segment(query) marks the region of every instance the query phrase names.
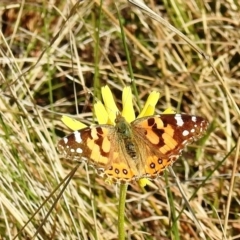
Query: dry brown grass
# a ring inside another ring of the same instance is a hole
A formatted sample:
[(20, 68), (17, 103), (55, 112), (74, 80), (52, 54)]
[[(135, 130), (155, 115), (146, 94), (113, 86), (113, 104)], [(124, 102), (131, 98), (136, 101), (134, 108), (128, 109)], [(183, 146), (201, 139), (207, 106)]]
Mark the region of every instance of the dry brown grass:
[[(124, 26), (124, 30), (139, 98), (142, 106), (151, 90), (160, 91), (161, 97), (157, 106), (157, 114), (170, 106), (180, 112), (204, 116), (210, 123), (209, 130), (203, 140), (185, 150), (182, 157), (172, 166), (180, 182), (193, 212), (187, 208), (174, 178), (167, 170), (163, 178), (153, 181), (155, 187), (147, 187), (144, 191), (136, 184), (131, 184), (128, 188), (126, 210), (126, 232), (129, 239), (240, 239), (240, 229), (239, 139), (240, 119), (239, 111), (240, 99), (240, 80), (239, 41), (240, 11), (237, 1), (164, 1), (160, 3), (150, 0), (145, 2), (148, 6), (181, 31), (209, 56), (215, 68), (215, 73), (209, 63), (174, 33), (123, 0), (117, 2)], [(1, 214), (0, 233), (2, 239), (12, 239), (43, 202), (75, 165), (68, 161), (60, 160), (55, 148), (58, 139), (68, 132), (60, 120), (62, 114), (78, 115), (81, 120), (92, 124), (93, 94), (100, 99), (99, 86), (109, 85), (116, 97), (117, 103), (121, 106), (121, 89), (131, 82), (115, 5), (109, 0), (104, 0), (101, 15), (98, 1), (84, 1), (72, 9), (74, 1), (26, 1), (1, 1), (0, 6), (1, 21), (0, 42), (0, 159), (0, 209)], [(63, 195), (38, 233), (36, 239), (117, 239), (117, 223), (118, 187), (108, 185), (89, 168), (82, 164), (68, 185)], [(31, 239), (55, 200), (60, 189), (46, 203), (20, 234), (18, 239)], [(100, 40), (98, 44), (96, 30), (100, 16)], [(195, 225), (196, 220), (200, 223), (201, 229)], [(95, 57), (98, 49), (100, 58)], [(219, 71), (220, 77), (215, 74)]]

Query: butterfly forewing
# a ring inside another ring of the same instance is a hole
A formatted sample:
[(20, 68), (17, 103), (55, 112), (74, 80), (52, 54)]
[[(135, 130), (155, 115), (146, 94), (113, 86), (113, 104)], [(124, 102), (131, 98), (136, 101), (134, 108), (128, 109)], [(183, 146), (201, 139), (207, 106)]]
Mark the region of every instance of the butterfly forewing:
[(114, 126), (108, 125), (97, 125), (99, 126), (89, 127), (76, 131), (60, 140), (57, 147), (59, 152), (65, 157), (69, 159), (74, 160), (81, 161), (86, 160), (90, 163), (100, 168), (102, 167), (104, 168), (108, 167), (111, 160), (110, 152), (111, 146), (111, 138), (113, 138), (115, 131)]
[(162, 115), (156, 115), (148, 117), (141, 118), (136, 120), (132, 123), (132, 127), (134, 131), (134, 134), (141, 138), (148, 145), (154, 150), (158, 152), (158, 156), (166, 157), (172, 155), (177, 155), (184, 147), (184, 146), (197, 139), (204, 133), (208, 125), (207, 121), (201, 117), (182, 114), (164, 114)]

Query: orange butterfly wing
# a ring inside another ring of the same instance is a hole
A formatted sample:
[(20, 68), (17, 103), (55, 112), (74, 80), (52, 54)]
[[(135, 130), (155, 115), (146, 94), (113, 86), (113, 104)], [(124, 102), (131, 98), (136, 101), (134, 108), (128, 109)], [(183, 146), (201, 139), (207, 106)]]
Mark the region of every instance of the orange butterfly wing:
[(127, 181), (131, 180), (137, 174), (137, 170), (134, 163), (131, 161), (131, 157), (128, 155), (124, 149), (124, 140), (120, 138), (114, 126), (110, 125), (96, 125), (98, 126), (89, 127), (76, 131), (60, 140), (57, 147), (59, 152), (66, 158), (77, 161), (81, 161), (86, 160), (89, 164), (94, 166), (100, 174), (104, 173), (105, 176), (113, 179), (117, 181), (119, 179)]
[(208, 122), (201, 117), (182, 114), (164, 114), (162, 115), (157, 115), (136, 119), (132, 124), (133, 133), (138, 139), (138, 144), (143, 146), (139, 150), (141, 154), (140, 160), (141, 164), (140, 168), (141, 172), (140, 175), (144, 176), (155, 177), (178, 158), (185, 146), (195, 140), (202, 136), (202, 135), (206, 130), (208, 126)]
[(59, 152), (68, 159), (79, 161), (85, 160), (89, 161), (93, 165), (99, 168), (105, 168), (109, 167), (111, 160), (111, 150), (112, 146), (111, 139), (113, 137), (115, 130), (114, 126), (108, 125), (99, 125), (97, 126), (89, 127), (76, 131), (60, 140), (57, 147)]

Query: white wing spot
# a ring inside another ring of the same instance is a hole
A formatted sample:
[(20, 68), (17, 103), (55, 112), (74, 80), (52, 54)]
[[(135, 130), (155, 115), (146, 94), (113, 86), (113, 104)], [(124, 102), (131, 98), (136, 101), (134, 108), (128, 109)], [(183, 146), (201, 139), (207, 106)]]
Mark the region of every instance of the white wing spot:
[(194, 122), (198, 121), (197, 120), (196, 116), (192, 116), (192, 121)]
[(75, 140), (77, 143), (81, 143), (82, 141), (80, 134), (80, 132), (78, 131), (76, 131), (74, 132)]
[(177, 126), (183, 126), (184, 123), (182, 119), (181, 114), (176, 114), (175, 117), (174, 117), (177, 123)]
[(73, 153), (74, 151), (75, 153), (75, 149), (72, 148), (72, 149), (69, 150)]
[(188, 130), (184, 130), (182, 133), (183, 136), (185, 136), (189, 135), (189, 131)]
[(77, 153), (81, 154), (83, 152), (81, 148), (77, 148), (76, 151)]
[(195, 131), (195, 129), (191, 129), (191, 133), (194, 133)]
[(64, 137), (63, 140), (66, 145), (68, 142), (68, 138), (66, 137)]

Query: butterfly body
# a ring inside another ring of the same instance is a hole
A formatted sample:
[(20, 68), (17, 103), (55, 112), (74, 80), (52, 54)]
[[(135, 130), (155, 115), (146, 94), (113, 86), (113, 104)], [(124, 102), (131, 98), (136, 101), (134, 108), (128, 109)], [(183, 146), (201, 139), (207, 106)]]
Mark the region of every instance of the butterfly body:
[(80, 161), (86, 159), (89, 163), (95, 167), (107, 177), (117, 181), (126, 182), (143, 178), (155, 178), (168, 166), (172, 164), (179, 156), (186, 145), (199, 138), (204, 133), (209, 123), (201, 117), (182, 114), (174, 114), (154, 115), (137, 119), (130, 123), (127, 122), (124, 117), (118, 114), (115, 121), (115, 126), (111, 125), (98, 125), (89, 127), (76, 131), (60, 140), (58, 146), (59, 152), (69, 159)]
[(137, 145), (134, 141), (134, 137), (133, 139), (134, 133), (132, 132), (132, 128), (130, 124), (126, 122), (124, 118), (120, 115), (116, 118), (115, 124), (116, 123), (115, 129), (118, 134), (116, 136), (121, 143), (125, 146), (126, 153), (133, 159), (137, 159), (138, 157), (138, 153), (136, 149)]

